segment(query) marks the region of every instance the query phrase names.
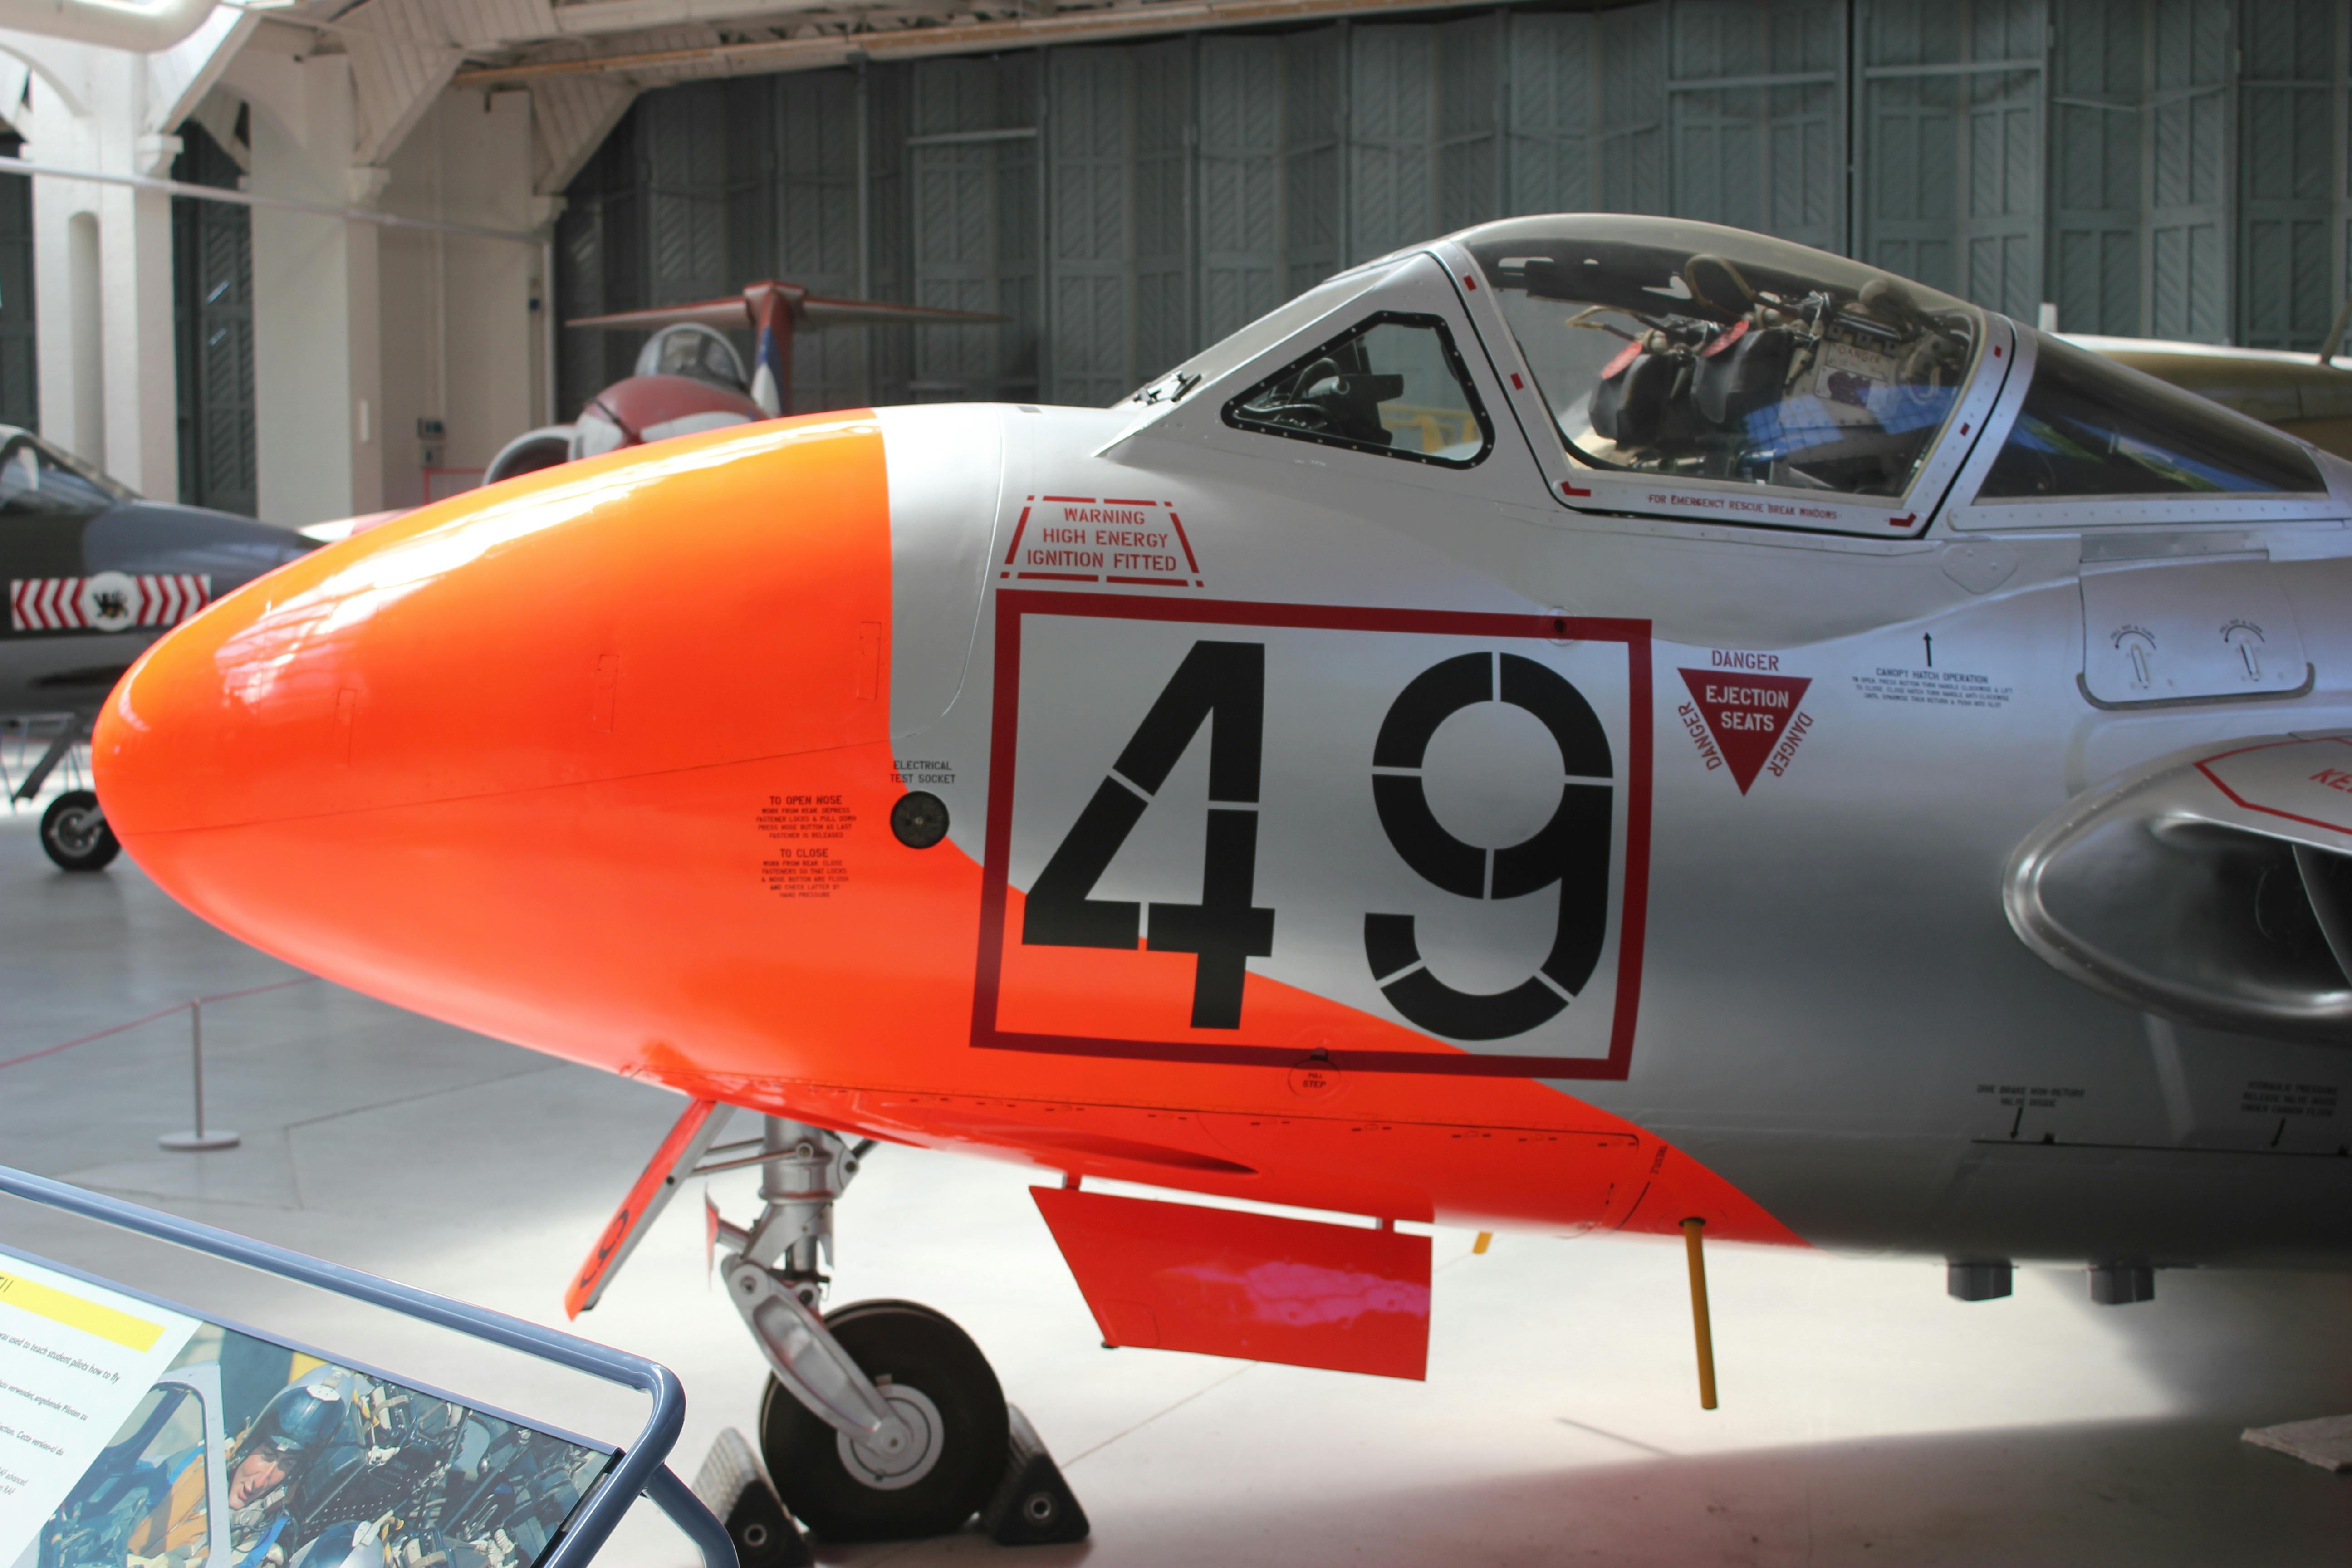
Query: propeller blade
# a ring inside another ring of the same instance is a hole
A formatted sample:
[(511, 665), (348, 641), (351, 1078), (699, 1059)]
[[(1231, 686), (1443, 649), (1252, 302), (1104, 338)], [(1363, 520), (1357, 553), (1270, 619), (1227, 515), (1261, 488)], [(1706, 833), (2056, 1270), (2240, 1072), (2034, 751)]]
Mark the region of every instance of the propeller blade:
[(1001, 314), (815, 296), (804, 298), (799, 316), (808, 325), (817, 327), (875, 324), (945, 325), (960, 323), (989, 323), (1004, 321), (1010, 318)]
[(756, 325), (755, 299), (771, 288), (798, 300), (793, 314), (797, 322), (813, 327), (896, 324), (929, 325), (1002, 322), (1009, 318), (1000, 314), (802, 294), (796, 285), (778, 282), (751, 285), (742, 295), (681, 305), (644, 309), (572, 319), (566, 326), (644, 330), (695, 323), (722, 330), (738, 330)]
[(740, 330), (751, 324), (751, 310), (748, 301), (740, 296), (677, 306), (650, 308), (574, 319), (565, 323), (569, 327), (591, 327), (625, 329), (656, 329), (674, 325), (695, 324), (723, 330)]

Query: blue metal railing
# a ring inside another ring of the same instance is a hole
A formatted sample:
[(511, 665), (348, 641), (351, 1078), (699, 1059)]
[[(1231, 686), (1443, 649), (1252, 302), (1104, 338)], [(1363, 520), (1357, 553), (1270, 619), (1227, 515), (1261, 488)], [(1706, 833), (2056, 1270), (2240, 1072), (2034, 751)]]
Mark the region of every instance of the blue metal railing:
[(648, 1497), (697, 1545), (708, 1568), (739, 1568), (736, 1552), (723, 1525), (665, 1463), (682, 1429), (686, 1396), (675, 1373), (656, 1361), (227, 1231), (0, 1165), (0, 1192), (83, 1216), (371, 1304), (641, 1391), (653, 1401), (645, 1426), (619, 1453), (619, 1462), (536, 1568), (585, 1568), (638, 1495)]

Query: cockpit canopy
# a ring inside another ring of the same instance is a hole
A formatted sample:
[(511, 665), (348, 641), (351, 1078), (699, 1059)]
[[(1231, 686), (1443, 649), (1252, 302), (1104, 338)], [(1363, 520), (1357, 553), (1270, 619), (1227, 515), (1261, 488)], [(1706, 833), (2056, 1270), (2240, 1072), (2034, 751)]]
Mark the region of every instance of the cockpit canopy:
[(90, 516), (121, 503), (140, 500), (136, 492), (32, 433), (0, 425), (0, 514)]
[[(1133, 393), (1130, 406), (1167, 408), (1211, 387), (1225, 428), (1446, 468), (1471, 469), (1497, 450), (1500, 407), (1510, 405), (1542, 448), (1545, 415), (1559, 446), (1536, 453), (1564, 498), (1590, 498), (1592, 509), (1769, 517), (1843, 531), (1915, 529), (1965, 471), (1975, 475), (1953, 504), (1984, 510), (1976, 526), (2043, 517), (2031, 509), (2077, 500), (2172, 502), (2168, 517), (2260, 496), (2314, 509), (2331, 504), (2322, 463), (2305, 443), (2206, 399), (1874, 266), (1753, 233), (1672, 218), (1580, 213), (1507, 220), (1462, 231), (1424, 253), (1403, 251), (1328, 279)], [(1472, 366), (1480, 340), (1509, 386), (1483, 393)], [(1779, 489), (1784, 499), (1753, 505), (1724, 487)]]
[(1486, 226), (1463, 237), (1494, 290), (1562, 438), (1573, 455), (1596, 468), (1885, 497), (1901, 495), (1953, 408), (1984, 337), (1981, 313), (1967, 303), (1864, 265), (1759, 236), (1655, 218), (1583, 216), (1570, 222), (1547, 217)]
[(736, 349), (720, 331), (704, 325), (691, 323), (668, 326), (655, 333), (642, 348), (634, 367), (635, 375), (679, 374), (742, 392), (750, 384)]

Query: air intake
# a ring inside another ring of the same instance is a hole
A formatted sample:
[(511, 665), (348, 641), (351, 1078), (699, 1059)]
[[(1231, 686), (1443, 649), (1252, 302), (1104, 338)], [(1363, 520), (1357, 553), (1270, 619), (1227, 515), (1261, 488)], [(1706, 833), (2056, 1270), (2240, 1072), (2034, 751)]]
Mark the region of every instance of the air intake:
[(2003, 892), (2010, 922), (2027, 945), (2062, 972), (2136, 1007), (2214, 1028), (2280, 1037), (2352, 1044), (2352, 738), (2283, 736), (2173, 754), (2137, 770), (2112, 787), (2078, 798), (2029, 836), (2011, 858)]

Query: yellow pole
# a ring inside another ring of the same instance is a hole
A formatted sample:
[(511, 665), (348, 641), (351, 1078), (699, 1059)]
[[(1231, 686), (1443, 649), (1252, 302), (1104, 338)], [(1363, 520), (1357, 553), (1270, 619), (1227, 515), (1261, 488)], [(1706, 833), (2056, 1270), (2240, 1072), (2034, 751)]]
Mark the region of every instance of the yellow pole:
[(1683, 1220), (1681, 1227), (1685, 1237), (1687, 1263), (1694, 1323), (1701, 1407), (1708, 1411), (1718, 1408), (1709, 1310), (1703, 1250), (1704, 1220), (1695, 1217)]
[(1473, 1249), (1474, 1255), (1483, 1255), (1487, 1251), (1492, 1240), (1492, 1233), (1483, 1231), (1476, 1234)]

